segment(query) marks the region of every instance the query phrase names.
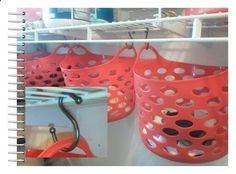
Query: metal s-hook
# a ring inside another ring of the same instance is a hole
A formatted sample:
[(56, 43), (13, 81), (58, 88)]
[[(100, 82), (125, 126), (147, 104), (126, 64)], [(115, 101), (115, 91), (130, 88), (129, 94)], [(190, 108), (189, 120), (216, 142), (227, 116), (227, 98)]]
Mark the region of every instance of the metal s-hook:
[[(133, 39), (132, 34), (135, 34), (135, 31), (131, 32), (128, 32), (128, 34), (131, 40)], [(129, 48), (130, 49), (132, 49), (134, 45), (134, 43), (132, 42)], [(129, 46), (127, 45), (129, 44), (125, 43), (126, 46)]]
[[(149, 28), (147, 27), (146, 26), (145, 35), (145, 39), (149, 38), (148, 37), (149, 32)], [(145, 43), (146, 47), (146, 51), (147, 50), (149, 49), (149, 42), (147, 42)]]
[[(73, 128), (73, 132), (74, 140), (72, 144), (68, 147), (67, 148), (63, 148), (62, 151), (67, 152), (71, 151), (77, 147), (79, 141), (80, 135), (80, 131), (79, 126), (76, 120), (72, 115), (65, 107), (63, 102), (64, 98), (65, 97), (59, 97), (58, 100), (58, 105), (61, 110), (66, 116), (70, 121), (72, 124)], [(76, 95), (72, 93), (65, 93), (67, 94), (74, 100), (76, 104), (81, 104), (83, 100), (82, 99), (81, 97)], [(58, 141), (56, 133), (56, 128), (55, 130), (54, 126), (51, 126), (49, 130), (52, 136), (54, 142)]]

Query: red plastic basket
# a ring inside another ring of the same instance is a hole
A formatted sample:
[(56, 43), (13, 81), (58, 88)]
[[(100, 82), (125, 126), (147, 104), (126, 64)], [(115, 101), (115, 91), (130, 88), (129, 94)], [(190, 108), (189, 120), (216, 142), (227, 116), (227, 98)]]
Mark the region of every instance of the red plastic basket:
[(222, 67), (198, 65), (176, 62), (167, 60), (160, 56), (154, 47), (149, 46), (149, 50), (155, 54), (156, 59), (142, 59), (140, 58), (146, 46), (140, 49), (134, 68), (134, 80), (136, 96), (136, 103), (138, 107), (139, 129), (142, 140), (146, 147), (154, 153), (171, 160), (182, 162), (195, 163), (200, 163), (215, 160), (227, 154), (227, 121), (228, 115), (227, 110), (228, 86), (227, 81), (228, 75), (228, 71), (226, 67)]
[[(127, 116), (133, 110), (134, 106), (134, 96), (133, 75), (132, 68), (135, 61), (135, 58), (126, 57), (120, 56), (122, 52), (130, 48), (130, 46), (125, 46), (119, 49), (119, 50), (114, 57), (112, 56), (96, 55), (90, 52), (83, 46), (74, 46), (74, 48), (70, 48), (69, 52), (65, 59), (61, 63), (61, 67), (65, 81), (66, 86), (108, 86), (108, 121), (113, 121), (118, 120)], [(82, 55), (75, 54), (73, 50), (76, 47), (78, 47), (84, 50), (85, 53)], [(134, 48), (130, 49), (134, 52), (134, 57), (136, 57), (136, 52)]]
[(186, 8), (184, 11), (186, 16), (193, 15), (208, 14), (215, 13), (224, 12), (228, 12), (228, 8)]
[(53, 53), (45, 57), (42, 57), (38, 59), (32, 59), (32, 54), (35, 54), (34, 53), (19, 55), (26, 60), (24, 63), (18, 63), (18, 66), (23, 66), (26, 68), (22, 70), (17, 71), (20, 74), (24, 74), (25, 76), (26, 77), (19, 79), (23, 81), (24, 81), (25, 86), (65, 86), (64, 81), (59, 64), (63, 59), (65, 56), (65, 54), (57, 54), (57, 51), (62, 47), (65, 45), (61, 45), (57, 47)]

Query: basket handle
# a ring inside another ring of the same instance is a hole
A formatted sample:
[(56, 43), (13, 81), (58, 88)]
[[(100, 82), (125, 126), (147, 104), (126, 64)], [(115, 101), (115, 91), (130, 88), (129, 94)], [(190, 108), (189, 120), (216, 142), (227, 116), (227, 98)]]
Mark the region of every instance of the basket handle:
[(157, 62), (159, 58), (161, 58), (160, 54), (158, 52), (155, 47), (154, 47), (151, 45), (148, 46), (148, 49), (147, 48), (147, 46), (145, 45), (141, 47), (138, 53), (137, 60), (136, 61), (137, 63), (140, 59), (141, 61), (141, 56), (144, 50), (150, 50), (151, 51), (154, 53), (155, 57), (157, 60)]
[[(58, 152), (65, 147), (67, 147), (71, 145), (72, 142), (73, 144), (73, 138), (65, 138), (67, 139), (63, 139), (59, 141), (58, 141), (49, 147), (41, 153), (40, 154), (38, 157), (39, 158), (46, 158), (44, 157), (50, 158), (52, 157)], [(78, 147), (82, 149), (86, 154), (87, 157), (94, 157), (94, 155), (91, 150), (86, 140), (82, 137), (80, 137), (80, 140), (77, 146)]]
[(69, 54), (75, 53), (74, 50), (76, 48), (80, 48), (86, 53), (83, 55), (90, 54), (92, 53), (85, 47), (79, 44), (74, 44), (76, 45), (73, 45), (69, 48), (68, 53)]
[(69, 46), (65, 44), (61, 44), (57, 46), (52, 53), (52, 54), (56, 54), (58, 50), (62, 48), (63, 47), (68, 47), (69, 49)]
[(134, 53), (133, 59), (134, 58), (138, 57), (137, 56), (137, 53), (135, 48), (132, 46), (132, 47), (128, 45), (126, 45), (122, 47), (117, 51), (115, 58), (116, 59), (112, 59), (115, 60), (120, 58), (120, 54), (124, 51), (128, 49), (128, 50), (132, 50)]

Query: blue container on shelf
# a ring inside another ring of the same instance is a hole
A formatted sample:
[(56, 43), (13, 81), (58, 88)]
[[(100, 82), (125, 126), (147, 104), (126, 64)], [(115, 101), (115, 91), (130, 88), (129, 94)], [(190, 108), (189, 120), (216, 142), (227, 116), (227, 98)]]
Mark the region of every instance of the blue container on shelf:
[(71, 8), (51, 8), (47, 9), (49, 10), (49, 18), (52, 19), (70, 19), (72, 18), (71, 13)]
[(97, 8), (96, 7), (95, 12), (96, 19), (103, 20), (108, 22), (112, 22), (113, 20), (113, 8)]

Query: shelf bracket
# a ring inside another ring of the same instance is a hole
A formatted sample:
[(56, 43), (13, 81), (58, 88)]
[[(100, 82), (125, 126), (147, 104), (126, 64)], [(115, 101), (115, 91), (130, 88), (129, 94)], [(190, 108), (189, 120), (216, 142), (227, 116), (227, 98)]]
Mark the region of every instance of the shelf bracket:
[(202, 22), (199, 18), (195, 18), (193, 21), (192, 37), (193, 38), (201, 38), (202, 26)]
[(87, 27), (87, 40), (92, 40), (92, 29), (89, 27)]

